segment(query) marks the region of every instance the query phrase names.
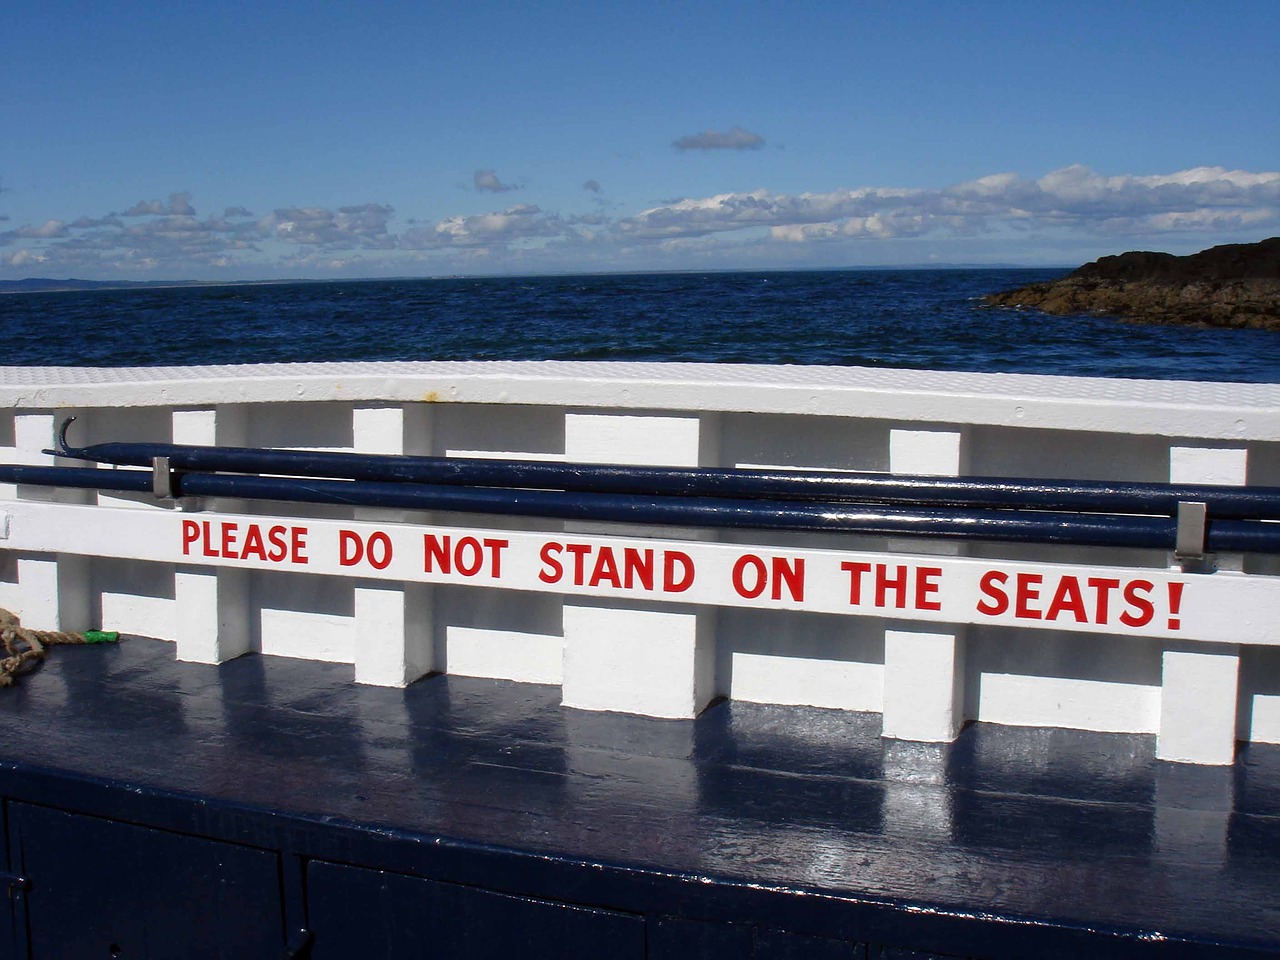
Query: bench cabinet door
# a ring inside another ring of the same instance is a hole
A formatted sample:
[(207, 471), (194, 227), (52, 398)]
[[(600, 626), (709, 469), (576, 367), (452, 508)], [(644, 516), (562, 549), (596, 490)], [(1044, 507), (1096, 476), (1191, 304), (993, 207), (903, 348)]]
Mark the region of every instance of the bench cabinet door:
[(346, 960), (353, 957), (375, 957), (396, 960), (431, 957), (441, 960), (484, 960), (490, 958), (533, 960), (563, 960), (606, 957), (610, 960), (643, 960), (645, 949), (644, 918), (624, 913), (510, 895), (379, 871), (316, 861), (308, 865), (308, 918), (313, 935), (312, 960)]
[(279, 958), (283, 952), (283, 929), (278, 856), (273, 852), (14, 802), (10, 807), (10, 837), (15, 865), (30, 884), (24, 894), (31, 957), (144, 958), (151, 960), (252, 960), (259, 957)]

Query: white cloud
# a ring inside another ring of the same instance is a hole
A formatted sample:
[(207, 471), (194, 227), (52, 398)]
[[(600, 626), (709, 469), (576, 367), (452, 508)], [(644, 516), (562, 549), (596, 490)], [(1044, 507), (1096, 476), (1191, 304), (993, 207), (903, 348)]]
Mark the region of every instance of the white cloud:
[(266, 276), (522, 270), (644, 269), (698, 264), (716, 267), (923, 261), (912, 238), (951, 245), (955, 259), (976, 260), (968, 252), (980, 248), (1006, 262), (1053, 256), (1061, 263), (1063, 249), (1194, 248), (1280, 233), (1280, 173), (1201, 167), (1155, 175), (1105, 175), (1076, 164), (1032, 178), (1004, 171), (937, 189), (869, 186), (820, 192), (778, 193), (763, 189), (675, 199), (626, 215), (602, 197), (583, 197), (589, 210), (559, 212), (528, 202), (492, 212), (396, 222), (392, 206), (378, 202), (343, 206), (282, 206), (255, 220), (244, 206), (226, 206), (222, 216), (196, 217), (188, 193), (138, 205), (128, 214), (45, 219), (0, 231), (0, 272), (21, 276), (35, 269), (72, 276), (128, 276), (132, 271), (182, 277), (215, 275)]
[(288, 243), (339, 249), (365, 248), (370, 249), (388, 249), (395, 246), (395, 238), (390, 235), (387, 226), (394, 209), (387, 205), (371, 203), (362, 205), (341, 207), (336, 211), (321, 207), (299, 207), (279, 208), (258, 220), (256, 225), (259, 235)]
[(679, 151), (700, 150), (757, 150), (764, 146), (765, 142), (764, 138), (757, 134), (746, 130), (738, 126), (735, 126), (724, 132), (708, 130), (698, 134), (684, 136), (674, 141), (672, 145)]
[(546, 213), (537, 206), (525, 204), (511, 207), (503, 211), (472, 216), (456, 216), (443, 219), (430, 227), (413, 229), (404, 233), (400, 239), (400, 246), (409, 249), (425, 250), (458, 247), (505, 246), (517, 240), (565, 235), (566, 229), (558, 215)]
[(508, 192), (519, 189), (518, 185), (503, 183), (493, 169), (482, 169), (474, 171), (473, 182), (477, 192), (490, 192), (499, 193)]
[(1274, 223), (1280, 204), (1280, 172), (1254, 173), (1204, 167), (1158, 176), (1103, 176), (1076, 164), (1028, 181), (1013, 173), (994, 174), (938, 190), (873, 188), (787, 195), (762, 190), (683, 200), (646, 210), (618, 222), (619, 230), (629, 235), (657, 239), (728, 232), (767, 226), (775, 238), (791, 242), (865, 236), (885, 238), (918, 235), (930, 232), (966, 233), (1003, 224), (1027, 223), (1105, 232), (1145, 229), (1158, 232), (1204, 228), (1225, 229)]
[(32, 265), (42, 264), (49, 258), (45, 255), (24, 248), (13, 253), (0, 257), (0, 263), (12, 267), (21, 267)]
[(145, 201), (139, 201), (127, 210), (112, 216), (135, 217), (157, 215), (195, 216), (196, 211), (190, 204), (191, 196), (190, 192), (170, 193), (167, 203), (159, 200)]

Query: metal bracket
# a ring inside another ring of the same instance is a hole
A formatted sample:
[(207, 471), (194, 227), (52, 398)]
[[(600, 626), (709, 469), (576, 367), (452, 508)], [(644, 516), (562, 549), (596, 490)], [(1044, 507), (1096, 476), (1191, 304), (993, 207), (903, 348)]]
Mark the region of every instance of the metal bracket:
[(1179, 502), (1177, 508), (1177, 517), (1175, 557), (1180, 562), (1203, 562), (1206, 557), (1207, 508), (1204, 502)]
[(175, 499), (174, 487), (175, 472), (171, 469), (169, 457), (157, 456), (152, 459), (153, 479), (153, 492), (156, 497), (162, 499)]

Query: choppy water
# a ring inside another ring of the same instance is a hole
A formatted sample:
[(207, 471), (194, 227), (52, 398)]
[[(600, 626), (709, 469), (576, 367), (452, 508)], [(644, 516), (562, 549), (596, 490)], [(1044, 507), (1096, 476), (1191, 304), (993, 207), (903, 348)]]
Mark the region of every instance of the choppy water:
[(1054, 276), (1060, 271), (950, 269), (348, 281), (0, 295), (0, 363), (8, 365), (139, 365), (354, 360), (557, 359), (691, 361), (857, 365), (1144, 378), (1280, 382), (1280, 333), (1132, 325), (1100, 318), (1055, 318), (1029, 311), (983, 309), (976, 300), (983, 294)]

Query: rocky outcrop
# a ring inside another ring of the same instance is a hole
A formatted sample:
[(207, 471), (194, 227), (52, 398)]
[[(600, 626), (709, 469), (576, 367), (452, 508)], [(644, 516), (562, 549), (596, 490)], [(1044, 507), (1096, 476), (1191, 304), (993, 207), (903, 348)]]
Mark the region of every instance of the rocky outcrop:
[(1083, 266), (1063, 278), (984, 297), (988, 306), (1030, 307), (1058, 315), (1082, 313), (1112, 316), (1135, 322), (1182, 324), (1237, 328), (1244, 327), (1280, 330), (1280, 236), (1254, 243), (1223, 245), (1184, 257), (1152, 252), (1131, 252), (1103, 258)]

